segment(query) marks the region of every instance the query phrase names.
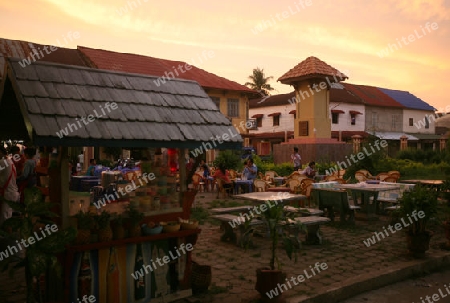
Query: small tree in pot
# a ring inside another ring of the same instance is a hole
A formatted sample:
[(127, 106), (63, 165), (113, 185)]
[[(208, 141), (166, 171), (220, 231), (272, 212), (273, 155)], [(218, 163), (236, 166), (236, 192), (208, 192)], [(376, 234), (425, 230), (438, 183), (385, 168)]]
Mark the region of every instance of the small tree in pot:
[(398, 210), (398, 214), (404, 227), (407, 227), (407, 243), (409, 251), (415, 256), (420, 257), (429, 249), (429, 243), (433, 233), (427, 229), (430, 219), (436, 215), (438, 206), (438, 192), (427, 187), (419, 185), (415, 185), (412, 190), (404, 192), (402, 197), (400, 200), (400, 209)]
[[(301, 243), (296, 236), (298, 234), (290, 235), (286, 234), (285, 228), (291, 228), (302, 229), (303, 227), (300, 223), (296, 223), (295, 226), (285, 224), (295, 214), (285, 215), (284, 208), (284, 204), (279, 200), (264, 204), (267, 210), (261, 211), (263, 218), (266, 222), (271, 243), (271, 256), (269, 262), (269, 267), (256, 269), (257, 279), (255, 288), (261, 295), (262, 302), (285, 302), (282, 293), (278, 296), (270, 298), (267, 294), (272, 290), (276, 288), (279, 283), (283, 283), (287, 275), (281, 271), (281, 263), (278, 258), (277, 253), (277, 248), (280, 241), (281, 240), (287, 255), (292, 261), (293, 256), (296, 263), (297, 259), (297, 253), (301, 247)], [(277, 264), (277, 268), (275, 268), (275, 263)]]

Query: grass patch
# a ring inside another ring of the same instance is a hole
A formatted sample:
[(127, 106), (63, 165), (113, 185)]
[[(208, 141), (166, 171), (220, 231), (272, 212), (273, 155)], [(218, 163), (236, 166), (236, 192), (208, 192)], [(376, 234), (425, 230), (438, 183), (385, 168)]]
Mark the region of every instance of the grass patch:
[(209, 215), (208, 211), (203, 208), (199, 207), (195, 207), (197, 208), (192, 208), (191, 213), (191, 218), (192, 220), (196, 220), (198, 221), (200, 225), (202, 225), (209, 219)]
[(229, 290), (225, 287), (218, 286), (214, 283), (212, 283), (212, 284), (209, 288), (208, 293), (213, 294), (227, 293), (228, 291)]

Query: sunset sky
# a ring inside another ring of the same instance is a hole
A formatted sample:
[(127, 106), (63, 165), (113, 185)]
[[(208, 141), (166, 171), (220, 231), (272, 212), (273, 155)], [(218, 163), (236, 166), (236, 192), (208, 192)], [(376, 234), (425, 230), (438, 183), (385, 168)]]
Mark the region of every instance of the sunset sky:
[[(450, 77), (450, 0), (309, 0), (282, 0), (272, 1), (240, 0), (217, 1), (195, 0), (188, 1), (118, 0), (100, 1), (84, 0), (69, 1), (59, 0), (28, 0), (20, 1), (0, 0), (0, 37), (56, 45), (58, 40), (62, 46), (76, 49), (76, 45), (147, 55), (166, 59), (186, 61), (206, 70), (242, 84), (246, 82), (254, 67), (264, 68), (266, 75), (275, 77), (270, 83), (280, 93), (290, 92), (293, 88), (275, 81), (284, 73), (309, 56), (315, 56), (348, 75), (348, 83), (371, 85), (409, 91), (438, 109), (450, 105), (446, 84)], [(79, 39), (69, 39), (69, 32), (79, 32)], [(210, 57), (203, 55), (211, 50), (215, 56)]]

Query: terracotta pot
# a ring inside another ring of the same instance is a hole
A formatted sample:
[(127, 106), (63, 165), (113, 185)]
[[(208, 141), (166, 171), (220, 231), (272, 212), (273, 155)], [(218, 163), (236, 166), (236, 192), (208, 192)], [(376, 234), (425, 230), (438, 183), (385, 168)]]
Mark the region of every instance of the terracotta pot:
[(429, 248), (429, 246), (430, 240), (433, 234), (431, 231), (426, 231), (423, 233), (416, 234), (412, 234), (408, 230), (407, 235), (407, 245), (408, 249), (414, 256), (418, 257), (422, 257)]
[[(286, 274), (279, 270), (272, 270), (268, 268), (261, 268), (256, 270), (257, 279), (256, 282), (255, 289), (260, 293), (261, 297), (261, 302), (278, 302), (282, 303), (286, 301), (283, 295), (278, 287), (279, 284), (283, 284), (285, 282)], [(271, 298), (267, 296), (267, 293), (271, 293), (273, 290), (278, 292), (278, 296)]]

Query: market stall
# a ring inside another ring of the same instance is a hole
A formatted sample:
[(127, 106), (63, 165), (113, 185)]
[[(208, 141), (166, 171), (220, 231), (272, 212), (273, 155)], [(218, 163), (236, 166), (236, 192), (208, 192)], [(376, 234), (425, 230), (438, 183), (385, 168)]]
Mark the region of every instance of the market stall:
[[(38, 62), (24, 68), (20, 66), (17, 59), (7, 59), (0, 89), (0, 139), (14, 137), (27, 139), (35, 145), (57, 147), (57, 158), (50, 160), (48, 169), (41, 172), (49, 174), (49, 199), (58, 206), (55, 210), (61, 216), (57, 222), (61, 228), (76, 226), (78, 230), (77, 242), (70, 244), (61, 258), (64, 265), (63, 279), (54, 279), (49, 275), (44, 283), (46, 301), (77, 302), (83, 298), (95, 298), (96, 302), (147, 302), (156, 297), (164, 297), (165, 302), (190, 295), (190, 283), (191, 259), (199, 229), (189, 221), (191, 205), (195, 197), (195, 191), (187, 191), (185, 161), (188, 149), (202, 148), (211, 141), (217, 149), (240, 148), (242, 139), (226, 117), (222, 115), (214, 104), (196, 82), (181, 80), (172, 80), (157, 86), (154, 77)], [(69, 148), (79, 146), (137, 148), (148, 154), (143, 164), (130, 175), (121, 173), (122, 180), (112, 172), (105, 171), (94, 182), (69, 180)], [(96, 232), (82, 225), (90, 219), (90, 214), (97, 219)], [(176, 221), (181, 224), (166, 224), (161, 233), (151, 232), (155, 224)], [(112, 234), (107, 227), (125, 227), (128, 231)], [(143, 223), (148, 228), (136, 233)], [(107, 226), (101, 233), (99, 225)]]

